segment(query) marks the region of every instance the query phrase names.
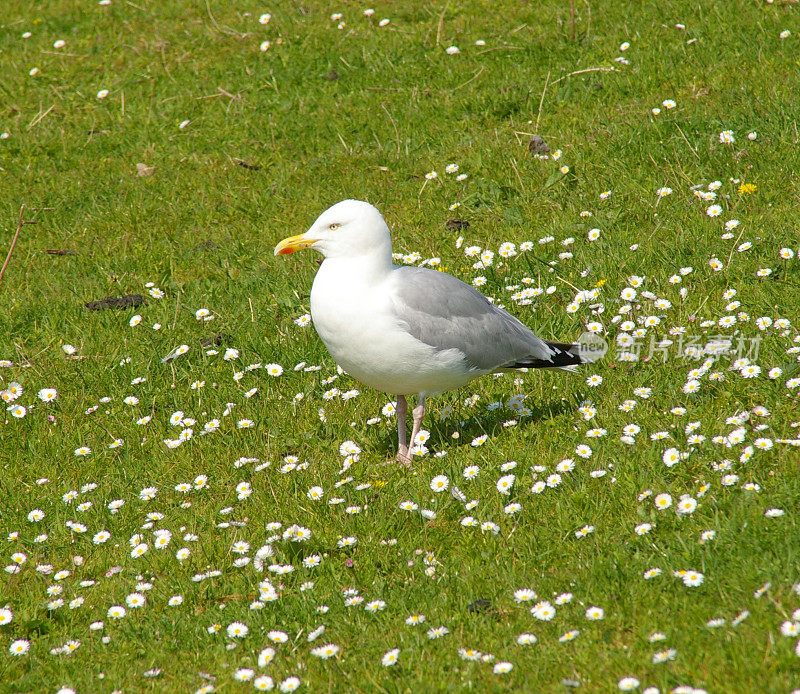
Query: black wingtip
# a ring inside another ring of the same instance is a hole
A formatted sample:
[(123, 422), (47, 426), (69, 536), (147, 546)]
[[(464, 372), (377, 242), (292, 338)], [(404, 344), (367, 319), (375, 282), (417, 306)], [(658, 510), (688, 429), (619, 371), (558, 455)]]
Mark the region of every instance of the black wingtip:
[(582, 345), (578, 344), (560, 343), (547, 341), (547, 345), (556, 352), (549, 360), (531, 357), (520, 359), (505, 368), (560, 368), (578, 365), (595, 361), (591, 353), (586, 350)]

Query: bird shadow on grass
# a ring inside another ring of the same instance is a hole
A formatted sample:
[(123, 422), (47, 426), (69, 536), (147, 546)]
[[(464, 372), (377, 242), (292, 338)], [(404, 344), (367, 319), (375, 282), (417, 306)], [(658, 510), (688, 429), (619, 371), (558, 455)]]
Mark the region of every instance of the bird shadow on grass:
[[(584, 398), (577, 394), (569, 399), (563, 398), (537, 404), (527, 403), (527, 408), (532, 412), (524, 417), (513, 409), (503, 406), (494, 410), (457, 408), (445, 419), (440, 419), (437, 411), (428, 411), (422, 427), (431, 433), (426, 445), (431, 452), (444, 450), (454, 452), (472, 445), (473, 440), (485, 435), (491, 438), (500, 436), (510, 428), (503, 425), (510, 420), (516, 420), (515, 429), (526, 429), (533, 426), (552, 426), (559, 417), (573, 413)], [(395, 454), (397, 444), (395, 428), (392, 434), (382, 432), (375, 442), (375, 450), (385, 452), (389, 457)], [(408, 425), (410, 435), (411, 420), (409, 416)], [(454, 432), (458, 433), (457, 437), (453, 436)]]

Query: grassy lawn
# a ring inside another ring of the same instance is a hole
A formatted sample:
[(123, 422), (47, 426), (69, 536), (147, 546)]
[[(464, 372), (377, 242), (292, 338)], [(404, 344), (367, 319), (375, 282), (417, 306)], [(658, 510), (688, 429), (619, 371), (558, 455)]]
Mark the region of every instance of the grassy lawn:
[[(5, 0), (0, 21), (0, 263), (11, 245), (22, 205), (24, 222), (0, 289), (0, 562), (0, 691), (16, 692), (252, 691), (421, 692), (455, 691), (596, 692), (789, 692), (800, 687), (800, 508), (800, 225), (798, 221), (800, 18), (796, 2), (561, 3), (436, 3), (340, 4), (93, 0)], [(478, 287), (545, 338), (565, 341), (595, 331), (610, 344), (605, 359), (574, 374), (543, 371), (489, 376), (428, 401), (425, 450), (411, 470), (391, 462), (397, 441), (391, 399), (340, 373), (305, 316), (318, 258), (310, 252), (280, 259), (271, 253), (279, 239), (305, 231), (325, 208), (346, 197), (378, 205), (392, 229), (398, 263), (434, 265)], [(128, 307), (85, 307), (86, 302), (133, 295)], [(509, 474), (514, 483), (501, 494), (497, 481)]]

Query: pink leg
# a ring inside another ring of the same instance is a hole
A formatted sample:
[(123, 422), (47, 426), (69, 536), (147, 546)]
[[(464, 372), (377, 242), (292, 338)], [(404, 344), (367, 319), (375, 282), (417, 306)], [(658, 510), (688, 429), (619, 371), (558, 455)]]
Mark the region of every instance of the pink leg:
[(407, 403), (406, 398), (402, 395), (398, 395), (396, 399), (396, 410), (398, 437), (398, 447), (397, 460), (404, 462), (409, 462), (408, 447), (406, 437), (407, 432), (406, 429)]
[(416, 444), (416, 438), (419, 433), (425, 412), (425, 397), (420, 396), (416, 405), (412, 412), (413, 422), (410, 443), (412, 447)]

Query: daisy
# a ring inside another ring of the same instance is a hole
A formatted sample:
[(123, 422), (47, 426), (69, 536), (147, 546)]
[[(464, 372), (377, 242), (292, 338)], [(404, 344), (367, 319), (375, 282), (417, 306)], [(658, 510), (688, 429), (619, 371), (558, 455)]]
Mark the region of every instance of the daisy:
[(672, 505), (672, 498), (670, 494), (666, 493), (661, 493), (655, 496), (654, 501), (655, 507), (660, 510), (664, 510), (668, 508)]
[(291, 692), (295, 691), (301, 684), (301, 680), (295, 676), (291, 676), (283, 680), (279, 685), (279, 690), (284, 693)]
[(38, 391), (38, 398), (44, 402), (50, 402), (56, 399), (57, 395), (57, 390), (50, 388), (45, 388)]
[(465, 479), (470, 480), (475, 479), (478, 475), (480, 471), (479, 467), (475, 465), (465, 467), (462, 474)]
[(272, 662), (275, 656), (275, 650), (271, 647), (266, 647), (260, 651), (257, 661), (259, 668), (264, 668)]
[(636, 678), (631, 676), (627, 676), (620, 679), (617, 686), (620, 691), (632, 691), (636, 689), (640, 686), (640, 681)]
[(774, 445), (772, 440), (767, 438), (757, 438), (754, 442), (754, 446), (762, 450), (770, 450)]
[(340, 649), (338, 645), (330, 643), (322, 646), (316, 647), (311, 650), (311, 654), (320, 659), (326, 660), (335, 656), (339, 653)]
[(431, 480), (430, 485), (431, 490), (435, 492), (435, 493), (439, 493), (447, 490), (449, 486), (449, 479), (444, 475), (437, 475)]
[(548, 476), (545, 481), (546, 485), (550, 488), (558, 487), (561, 483), (562, 479), (561, 475), (555, 473)]
[(11, 655), (18, 656), (25, 655), (29, 651), (31, 643), (26, 639), (17, 639), (12, 642), (9, 647), (9, 652)]
[(45, 514), (42, 510), (37, 508), (29, 512), (27, 516), (29, 522), (39, 522), (45, 518)]
[(483, 654), (479, 651), (472, 649), (467, 649), (461, 648), (458, 652), (459, 656), (464, 660), (471, 661), (476, 661), (480, 660)]
[(107, 612), (108, 618), (117, 619), (121, 619), (125, 616), (127, 612), (125, 608), (118, 605), (114, 605), (109, 608)]
[(761, 367), (754, 364), (750, 364), (741, 369), (740, 373), (743, 378), (755, 378), (759, 376), (761, 372)]
[(689, 495), (683, 495), (676, 506), (676, 513), (679, 515), (691, 515), (697, 509), (697, 501)]
[(449, 634), (449, 629), (444, 626), (439, 626), (441, 627), (432, 628), (427, 631), (428, 638), (432, 640), (437, 639)]
[(6, 408), (11, 414), (14, 418), (18, 418), (20, 419), (25, 417), (27, 413), (27, 407), (20, 405), (16, 405)]
[(226, 627), (226, 632), (229, 638), (236, 638), (240, 639), (245, 637), (249, 631), (249, 627), (241, 622), (233, 622)]
[(704, 576), (703, 574), (693, 570), (688, 570), (682, 577), (683, 583), (688, 587), (697, 587), (701, 585), (704, 581)]
[(538, 603), (531, 608), (531, 614), (537, 619), (544, 621), (550, 621), (555, 617), (556, 611), (550, 602), (546, 601), (543, 601)]
[(662, 458), (663, 463), (668, 467), (671, 467), (675, 465), (680, 462), (682, 456), (676, 448), (673, 447), (668, 449), (663, 453)]
[(254, 688), (258, 691), (268, 691), (274, 689), (274, 682), (272, 677), (265, 675), (261, 675), (253, 680), (253, 684)]
[(517, 253), (515, 244), (510, 242), (504, 242), (499, 246), (498, 253), (501, 257), (507, 258), (515, 256)]
[(131, 593), (126, 598), (126, 604), (131, 608), (138, 608), (143, 607), (146, 603), (146, 599), (144, 595), (140, 593)]
[(277, 630), (272, 630), (267, 633), (267, 638), (275, 643), (283, 643), (287, 642), (289, 637), (285, 632)]
[(496, 484), (496, 488), (501, 494), (508, 495), (511, 493), (516, 477), (512, 474), (511, 474), (500, 477)]
[(788, 637), (797, 637), (800, 633), (800, 623), (791, 621), (784, 621), (781, 625), (780, 630), (782, 635)]
[(384, 667), (389, 667), (396, 664), (398, 662), (400, 650), (399, 648), (394, 648), (384, 653), (381, 659), (381, 662)]
[(731, 622), (731, 627), (736, 627), (750, 616), (750, 611), (744, 610), (737, 615)]
[(239, 668), (234, 672), (233, 677), (236, 681), (246, 682), (252, 680), (255, 674), (254, 670), (250, 668)]
[(522, 588), (514, 591), (514, 598), (515, 602), (520, 603), (527, 602), (536, 599), (537, 595), (532, 589), (528, 588)]
[(556, 466), (556, 470), (560, 473), (565, 473), (573, 471), (575, 468), (575, 462), (571, 459), (567, 458), (559, 462)]
[(94, 535), (92, 540), (95, 545), (103, 544), (111, 538), (111, 533), (104, 530), (99, 532)]

